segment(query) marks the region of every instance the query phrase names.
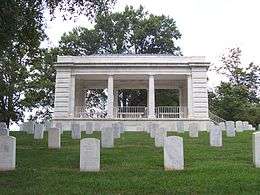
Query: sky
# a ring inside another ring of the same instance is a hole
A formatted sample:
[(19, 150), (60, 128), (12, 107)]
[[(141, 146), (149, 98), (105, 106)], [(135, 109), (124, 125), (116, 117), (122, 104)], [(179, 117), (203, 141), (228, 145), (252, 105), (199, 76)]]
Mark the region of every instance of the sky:
[[(158, 1), (154, 0), (118, 0), (114, 8), (114, 11), (122, 11), (126, 5), (131, 5), (137, 8), (141, 5), (148, 11), (151, 13), (159, 15), (163, 14), (168, 15), (175, 19), (177, 26), (182, 34), (182, 38), (178, 42), (185, 56), (204, 56), (214, 65), (219, 65), (221, 56), (228, 51), (228, 48), (239, 47), (242, 49), (242, 62), (246, 65), (253, 61), (256, 64), (260, 64), (260, 27), (259, 23), (260, 15), (260, 0), (162, 0)], [(48, 45), (53, 46), (57, 46), (59, 40), (62, 34), (69, 31), (74, 27), (79, 26), (91, 27), (92, 24), (83, 16), (80, 16), (76, 22), (72, 21), (63, 21), (61, 17), (58, 17), (53, 21), (47, 23), (47, 33), (49, 37)], [(218, 76), (216, 77), (215, 73), (209, 71), (209, 87), (216, 87), (223, 78), (224, 77)]]

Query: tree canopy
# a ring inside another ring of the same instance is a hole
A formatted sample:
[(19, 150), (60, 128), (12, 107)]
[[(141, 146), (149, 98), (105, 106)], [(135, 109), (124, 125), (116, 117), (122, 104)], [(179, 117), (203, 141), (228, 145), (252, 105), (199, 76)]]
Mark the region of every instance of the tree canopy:
[(241, 50), (238, 48), (231, 48), (228, 54), (227, 54), (222, 57), (222, 65), (220, 68), (216, 68), (217, 71), (228, 78), (229, 82), (221, 82), (220, 86), (216, 87), (216, 92), (210, 92), (209, 95), (210, 110), (214, 111), (218, 115), (223, 118), (227, 120), (231, 120), (235, 121), (240, 120), (245, 120), (249, 121), (254, 124), (260, 123), (260, 97), (259, 99), (260, 91), (260, 67), (252, 63), (246, 66), (243, 65), (241, 61)]
[(53, 72), (48, 72), (48, 70), (42, 62), (47, 60), (48, 56), (43, 57), (43, 54), (50, 55), (43, 51), (40, 47), (41, 42), (46, 39), (44, 11), (47, 10), (55, 17), (54, 11), (58, 9), (63, 11), (65, 20), (70, 15), (84, 14), (91, 18), (98, 13), (106, 13), (115, 1), (113, 0), (99, 0), (95, 1), (87, 0), (39, 0), (2, 0), (0, 4), (0, 85), (1, 89), (0, 96), (0, 119), (9, 125), (10, 121), (18, 121), (23, 119), (23, 113), (26, 108), (32, 108), (39, 105), (44, 106), (47, 102), (51, 102), (51, 93), (47, 93), (52, 89), (53, 82), (51, 85), (44, 77), (52, 76), (50, 77), (53, 78)]

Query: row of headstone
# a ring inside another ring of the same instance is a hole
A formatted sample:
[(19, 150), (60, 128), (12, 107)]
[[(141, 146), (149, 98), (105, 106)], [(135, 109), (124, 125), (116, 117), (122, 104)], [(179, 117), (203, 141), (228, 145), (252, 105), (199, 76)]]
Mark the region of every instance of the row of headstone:
[(221, 129), (221, 130), (226, 131), (227, 131), (227, 136), (229, 137), (233, 137), (235, 136), (235, 132), (242, 132), (246, 130), (249, 130), (253, 131), (256, 129), (247, 121), (235, 121), (237, 122), (231, 121), (227, 121), (225, 122), (220, 122), (219, 125)]
[(43, 134), (41, 133), (52, 127), (52, 121), (46, 121), (43, 123), (37, 123), (34, 121), (27, 121), (20, 125), (20, 131), (24, 131), (28, 133), (29, 134), (34, 134), (36, 140), (37, 139), (42, 139), (40, 135)]
[[(85, 138), (80, 141), (80, 171), (86, 172), (95, 171), (99, 171), (100, 169), (100, 140), (93, 138)], [(101, 128), (101, 146), (104, 148), (113, 148), (114, 146), (114, 140), (121, 137), (121, 133), (125, 132), (124, 131), (124, 127), (123, 123), (115, 123), (111, 125), (113, 126), (109, 126)]]

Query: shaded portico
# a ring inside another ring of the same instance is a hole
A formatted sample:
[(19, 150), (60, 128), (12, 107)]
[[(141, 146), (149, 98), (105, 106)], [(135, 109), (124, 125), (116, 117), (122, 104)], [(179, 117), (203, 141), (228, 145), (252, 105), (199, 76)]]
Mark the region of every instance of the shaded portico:
[[(111, 55), (105, 56), (58, 56), (56, 67), (55, 107), (53, 120), (66, 122), (79, 121), (94, 121), (101, 124), (108, 122), (124, 121), (125, 123), (138, 124), (142, 125), (150, 121), (156, 121), (171, 125), (176, 120), (205, 122), (209, 121), (208, 110), (207, 77), (207, 71), (209, 64), (204, 57), (180, 57), (164, 55)], [(107, 105), (105, 110), (100, 110), (101, 114), (95, 113), (89, 113), (85, 106), (86, 91), (89, 89), (107, 89)], [(126, 89), (142, 89), (147, 91), (147, 104), (143, 106), (130, 106), (118, 104), (118, 90), (123, 90)], [(179, 104), (175, 106), (169, 105), (156, 105), (156, 101), (155, 94), (157, 89), (166, 89), (177, 90), (179, 95)]]
[[(76, 75), (75, 80), (75, 86), (76, 90), (75, 95), (75, 103), (74, 116), (84, 118), (88, 117), (91, 118), (158, 118), (188, 118), (188, 98), (187, 83), (188, 76), (179, 74), (171, 75), (166, 74), (156, 75), (130, 75), (132, 74), (124, 75), (86, 75)], [(139, 89), (147, 91), (147, 103), (143, 106), (133, 105), (129, 106), (125, 105), (118, 105), (118, 91), (125, 89)], [(107, 89), (107, 109), (104, 111), (99, 111), (89, 108), (85, 105), (86, 101), (85, 97), (88, 89)], [(179, 98), (178, 105), (176, 106), (167, 105), (161, 106), (156, 106), (155, 93), (156, 89), (165, 90), (177, 90)], [(92, 112), (88, 111), (92, 109)]]

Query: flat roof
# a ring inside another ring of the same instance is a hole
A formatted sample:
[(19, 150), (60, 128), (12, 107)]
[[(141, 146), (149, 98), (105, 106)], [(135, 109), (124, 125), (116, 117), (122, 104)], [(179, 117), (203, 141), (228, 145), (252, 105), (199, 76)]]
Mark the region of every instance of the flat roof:
[(85, 66), (98, 64), (102, 65), (109, 64), (113, 64), (123, 66), (125, 64), (129, 66), (134, 66), (137, 64), (159, 64), (157, 65), (164, 64), (181, 64), (185, 65), (184, 64), (192, 66), (209, 66), (210, 62), (206, 60), (205, 56), (184, 56), (162, 55), (120, 55), (114, 54), (116, 55), (100, 55), (78, 56), (58, 56), (56, 66), (72, 66), (76, 65)]

